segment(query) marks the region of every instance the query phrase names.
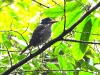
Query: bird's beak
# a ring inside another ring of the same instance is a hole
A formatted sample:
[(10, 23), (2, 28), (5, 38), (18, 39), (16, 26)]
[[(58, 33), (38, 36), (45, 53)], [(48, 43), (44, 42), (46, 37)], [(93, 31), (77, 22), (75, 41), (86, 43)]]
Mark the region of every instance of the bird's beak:
[(59, 21), (51, 20), (53, 21), (48, 21), (51, 23), (55, 23)]

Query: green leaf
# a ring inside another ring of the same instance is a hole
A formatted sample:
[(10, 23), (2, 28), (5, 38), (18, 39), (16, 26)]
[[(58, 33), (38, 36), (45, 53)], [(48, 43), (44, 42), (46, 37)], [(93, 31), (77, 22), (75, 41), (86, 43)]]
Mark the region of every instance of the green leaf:
[(0, 33), (0, 43), (3, 43), (3, 40), (2, 33)]
[(61, 50), (65, 53), (69, 52), (67, 50), (66, 44), (61, 43), (60, 46)]
[(18, 53), (14, 53), (13, 55), (12, 53), (12, 58), (14, 61), (13, 62), (14, 64), (18, 62), (19, 60), (18, 61), (19, 56), (15, 54), (19, 54)]
[(4, 33), (3, 35), (2, 33), (2, 37), (3, 43), (8, 47), (6, 48), (10, 48), (12, 45), (10, 41), (9, 40), (10, 33)]
[(61, 43), (60, 44), (56, 46), (54, 50), (54, 54), (52, 55), (58, 56), (59, 55), (63, 55), (63, 54), (68, 52), (68, 51), (65, 44)]
[(74, 65), (76, 65), (75, 60), (75, 59), (69, 56), (67, 59), (68, 60), (70, 60), (68, 61)]
[(89, 1), (85, 0), (82, 0), (82, 3), (90, 2)]
[[(9, 57), (3, 57), (3, 60), (1, 57), (0, 60), (1, 58), (0, 63), (1, 61), (4, 66), (4, 64), (7, 65), (10, 63)], [(7, 62), (8, 62), (8, 63), (7, 64)]]
[(66, 61), (64, 57), (59, 55), (58, 57), (58, 61), (59, 63), (60, 69), (64, 70), (67, 69), (67, 65)]
[(64, 23), (62, 20), (61, 22), (59, 22), (54, 25), (53, 24), (52, 32), (53, 30), (52, 37), (53, 38), (54, 38), (60, 35), (63, 31), (64, 25), (63, 27)]
[[(91, 18), (92, 26), (91, 33), (93, 34), (97, 34), (99, 30), (99, 26), (100, 28), (99, 23), (100, 22), (97, 18), (93, 17)], [(98, 38), (98, 36), (92, 35), (91, 34), (89, 40), (92, 41), (90, 40), (94, 40), (94, 38)]]
[[(68, 62), (64, 56), (58, 56), (58, 60), (59, 64), (61, 70), (73, 70), (74, 68), (74, 66), (69, 62)], [(67, 71), (67, 74), (69, 75), (73, 75), (75, 73), (71, 71)]]
[(32, 65), (34, 65), (34, 68), (31, 69), (36, 69), (36, 70), (40, 68), (40, 63), (41, 65), (40, 61), (42, 60), (33, 60), (32, 63), (29, 63), (30, 67)]
[(48, 64), (46, 64), (49, 69), (52, 70), (59, 70), (59, 69), (55, 64), (48, 62), (46, 63)]
[(25, 64), (22, 66), (24, 70), (29, 70), (30, 65), (29, 64)]
[[(84, 33), (86, 32), (91, 33), (92, 26), (91, 19), (89, 19), (88, 17), (78, 26), (76, 31), (83, 32), (81, 33), (76, 33), (75, 35), (75, 39), (78, 40), (88, 41), (90, 36), (91, 35)], [(72, 49), (73, 57), (77, 60), (78, 60), (82, 59), (86, 51), (87, 47), (88, 44), (82, 43), (76, 43), (74, 44), (73, 45)]]
[(0, 1), (0, 7), (1, 5), (1, 4), (4, 2)]
[[(90, 69), (92, 71), (98, 72), (99, 68), (100, 70), (98, 63), (97, 65), (93, 66), (95, 65), (88, 65), (88, 69)], [(96, 67), (97, 66), (99, 67)]]
[(44, 11), (44, 15), (48, 16), (49, 17), (54, 17), (63, 16), (64, 12), (63, 14), (63, 9), (60, 7), (53, 7), (55, 8), (50, 8)]
[(24, 9), (26, 9), (24, 10), (28, 9), (29, 5), (28, 3), (22, 2), (17, 3)]
[(78, 60), (82, 59), (84, 55), (79, 48), (80, 44), (79, 46), (79, 43), (74, 43), (72, 48), (72, 52), (73, 56), (76, 60)]
[(82, 71), (81, 72), (80, 70), (79, 75), (93, 75), (93, 73)]
[(70, 26), (71, 25), (75, 23), (80, 17), (82, 13), (82, 9), (81, 11), (78, 7), (78, 9), (74, 10), (71, 12), (67, 12), (66, 17), (67, 15), (66, 23), (66, 27), (69, 28)]
[(58, 59), (59, 65), (61, 70), (73, 70), (74, 68), (72, 64), (68, 62), (67, 61), (65, 57), (60, 55), (59, 54)]
[(4, 0), (4, 2), (11, 3), (15, 0)]
[[(85, 25), (82, 32), (83, 32), (81, 35), (80, 40), (85, 41), (89, 42), (87, 41), (89, 41), (90, 34), (86, 35), (88, 34), (84, 34), (84, 32), (92, 33), (91, 32), (92, 26), (91, 19), (89, 19), (87, 23)], [(89, 44), (80, 43), (80, 49), (84, 55), (85, 51), (86, 53), (87, 45)]]
[(81, 8), (80, 2), (79, 4), (77, 1), (69, 1), (71, 2), (67, 2), (66, 5), (66, 11), (69, 12), (73, 12), (73, 11)]
[(19, 19), (16, 13), (12, 10), (10, 10), (9, 14), (15, 19), (18, 21)]
[(59, 55), (60, 48), (59, 44), (55, 49), (54, 51), (54, 55)]

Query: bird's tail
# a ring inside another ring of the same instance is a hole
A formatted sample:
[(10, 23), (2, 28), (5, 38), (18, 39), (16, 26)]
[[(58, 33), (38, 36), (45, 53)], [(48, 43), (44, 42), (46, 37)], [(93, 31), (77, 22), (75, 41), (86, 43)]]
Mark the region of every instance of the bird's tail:
[(19, 54), (21, 55), (30, 47), (32, 46), (30, 45), (29, 45)]

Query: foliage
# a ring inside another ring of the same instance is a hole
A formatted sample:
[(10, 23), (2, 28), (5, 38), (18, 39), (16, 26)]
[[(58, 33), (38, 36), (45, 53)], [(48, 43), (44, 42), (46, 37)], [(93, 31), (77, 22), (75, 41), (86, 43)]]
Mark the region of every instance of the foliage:
[[(88, 44), (89, 41), (95, 42), (99, 42), (100, 38), (100, 30), (99, 32), (100, 26), (99, 27), (100, 19), (100, 9), (97, 9), (88, 16), (70, 33), (66, 35), (65, 39), (70, 38), (68, 39), (73, 39), (78, 40), (87, 41), (87, 43), (73, 42), (67, 41), (61, 41), (57, 42), (40, 55), (34, 58), (14, 71), (12, 74), (27, 75), (37, 75), (41, 74), (46, 75), (95, 75), (99, 75), (100, 65), (100, 57), (99, 52), (100, 54), (100, 49), (99, 44)], [(58, 36), (63, 32), (64, 26), (64, 1), (62, 0), (42, 0), (44, 1), (38, 0), (34, 1), (30, 0), (4, 0), (0, 1), (0, 49), (0, 73), (2, 73), (12, 66), (26, 57), (28, 53), (24, 54), (20, 56), (20, 52), (27, 46), (27, 44), (31, 37), (31, 35), (33, 31), (38, 25), (41, 19), (45, 17), (50, 17), (59, 21), (54, 26), (53, 24), (52, 31), (53, 31), (52, 36), (50, 40), (53, 39)], [(93, 0), (89, 1), (85, 0), (66, 0), (66, 29), (67, 29), (78, 20), (81, 16), (95, 5), (100, 0)], [(34, 52), (39, 49), (37, 47), (35, 51), (33, 47), (33, 52)]]

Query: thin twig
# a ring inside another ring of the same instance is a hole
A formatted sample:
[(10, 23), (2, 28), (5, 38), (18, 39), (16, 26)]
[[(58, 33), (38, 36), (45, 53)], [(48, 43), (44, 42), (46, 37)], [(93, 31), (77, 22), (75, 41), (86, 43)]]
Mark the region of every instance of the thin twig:
[(11, 5), (11, 3), (10, 3), (6, 5), (1, 7), (0, 8), (1, 9), (7, 6)]
[(29, 22), (27, 28), (25, 29), (26, 30), (21, 33), (17, 32), (19, 31), (14, 31), (12, 28), (12, 23), (11, 21), (10, 28), (11, 30), (8, 31), (12, 31), (16, 32), (21, 35), (21, 36), (25, 41), (28, 46), (28, 43), (27, 42), (22, 35), (23, 34), (26, 32), (29, 26)]
[[(61, 71), (61, 72), (65, 71), (69, 72), (73, 71), (74, 72), (84, 71), (85, 72), (93, 73), (96, 74), (92, 71), (80, 70), (72, 70), (74, 69), (70, 70), (65, 70), (67, 69), (63, 70), (28, 70), (22, 71), (25, 73), (26, 72), (30, 73), (28, 72), (36, 72), (34, 71), (38, 72), (42, 72), (46, 71), (51, 72), (57, 72)], [(12, 73), (18, 73), (16, 74), (20, 73), (20, 71), (16, 71)], [(8, 67), (0, 67), (1, 68), (10, 68)]]
[(64, 0), (64, 30), (63, 30), (65, 33), (66, 25), (66, 0)]
[(12, 24), (13, 20), (10, 25), (10, 29), (12, 30)]
[(17, 33), (23, 38), (27, 45), (28, 45), (27, 41), (26, 40), (22, 35), (20, 32), (12, 30), (0, 30), (0, 32), (16, 32)]
[(74, 32), (86, 34), (88, 35), (89, 34), (93, 35), (100, 36), (100, 34), (92, 33), (88, 32), (84, 32), (76, 31), (72, 31)]
[(29, 27), (29, 22), (28, 25), (24, 32), (20, 33), (23, 34), (27, 31), (27, 30)]
[[(95, 47), (97, 51), (100, 55), (100, 52), (98, 48), (98, 45), (94, 45), (94, 49)], [(94, 41), (95, 43), (95, 40)]]
[(12, 63), (12, 59), (8, 49), (5, 43), (4, 45), (5, 47), (9, 57), (11, 68), (13, 64)]
[(80, 40), (76, 40), (68, 39), (62, 39), (62, 41), (66, 41), (73, 42), (82, 43), (93, 44), (100, 44), (100, 43), (96, 42), (89, 42)]
[(43, 6), (47, 8), (49, 8), (49, 7), (35, 0), (32, 0), (37, 3), (38, 3), (38, 4)]
[(17, 31), (11, 30), (12, 31), (17, 33), (23, 38), (27, 45), (28, 45), (27, 41), (26, 40), (22, 35), (22, 34)]
[[(14, 51), (10, 50), (8, 51), (12, 53), (13, 51), (14, 53), (17, 52), (22, 52), (20, 51)], [(7, 51), (5, 50), (0, 50), (1, 51)]]
[(52, 0), (54, 3), (63, 9), (63, 7), (55, 1), (53, 0)]

